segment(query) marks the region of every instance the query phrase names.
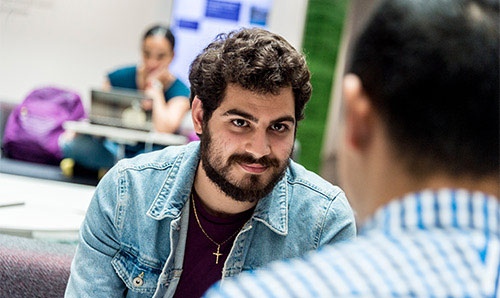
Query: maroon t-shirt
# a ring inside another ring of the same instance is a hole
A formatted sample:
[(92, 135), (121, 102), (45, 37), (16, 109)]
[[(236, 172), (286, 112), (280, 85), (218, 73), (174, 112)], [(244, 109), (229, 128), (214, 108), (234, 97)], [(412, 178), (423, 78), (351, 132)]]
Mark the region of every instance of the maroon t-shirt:
[(201, 297), (208, 288), (217, 281), (221, 279), (224, 263), (230, 251), (238, 230), (241, 229), (244, 224), (252, 215), (253, 209), (244, 212), (230, 217), (222, 218), (215, 217), (209, 214), (203, 207), (198, 196), (194, 192), (194, 198), (198, 217), (203, 228), (210, 237), (216, 242), (220, 244), (230, 237), (220, 248), (221, 255), (218, 260), (218, 264), (216, 264), (216, 258), (217, 246), (205, 236), (197, 223), (193, 209), (193, 204), (190, 205), (188, 230), (183, 265), (183, 271), (174, 296), (176, 298), (196, 298)]

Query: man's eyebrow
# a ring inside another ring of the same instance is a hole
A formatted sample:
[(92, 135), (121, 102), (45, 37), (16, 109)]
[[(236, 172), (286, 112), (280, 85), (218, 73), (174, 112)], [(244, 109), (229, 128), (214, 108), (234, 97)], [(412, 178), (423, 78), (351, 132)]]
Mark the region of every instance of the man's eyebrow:
[(272, 121), (273, 125), (275, 123), (286, 122), (288, 121), (294, 123), (295, 125), (295, 118), (291, 116), (285, 116), (281, 117), (277, 119)]
[[(223, 114), (223, 116), (231, 115), (235, 115), (240, 116), (254, 122), (258, 122), (258, 119), (251, 115), (245, 112), (241, 111), (237, 109), (230, 109)], [(284, 116), (279, 118), (272, 121), (272, 124), (289, 121), (290, 122), (295, 123), (295, 118), (291, 116)]]
[(258, 119), (251, 115), (245, 112), (241, 111), (237, 109), (231, 109), (227, 111), (223, 114), (223, 116), (234, 115), (240, 116), (254, 122), (258, 122)]

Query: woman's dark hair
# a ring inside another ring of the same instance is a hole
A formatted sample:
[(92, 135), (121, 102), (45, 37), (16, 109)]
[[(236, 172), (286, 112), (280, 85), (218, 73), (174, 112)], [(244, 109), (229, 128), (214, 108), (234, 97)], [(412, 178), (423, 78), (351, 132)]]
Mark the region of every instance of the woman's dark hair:
[(478, 178), (493, 173), (498, 175), (499, 167), (499, 19), (499, 0), (391, 0), (384, 2), (367, 26), (354, 48), (350, 71), (359, 77), (372, 104), (384, 121), (395, 151), (413, 173), (421, 176), (441, 171), (455, 176), (472, 175)]
[(161, 25), (156, 25), (147, 30), (143, 37), (143, 41), (147, 38), (151, 36), (161, 36), (167, 39), (171, 45), (172, 49), (173, 50), (175, 46), (175, 38), (173, 34), (169, 28), (165, 26)]
[(310, 74), (304, 56), (295, 49), (282, 37), (262, 29), (254, 28), (235, 31), (225, 34), (221, 34), (198, 55), (191, 65), (189, 77), (191, 85), (191, 100), (196, 96), (203, 102), (204, 122), (209, 120), (214, 110), (218, 108), (222, 101), (228, 84), (234, 84), (251, 91), (263, 94), (267, 93), (278, 94), (282, 88), (291, 87), (294, 95), (295, 103), (295, 117), (297, 122), (303, 118), (303, 111), (306, 103), (310, 98), (312, 90), (310, 82)]

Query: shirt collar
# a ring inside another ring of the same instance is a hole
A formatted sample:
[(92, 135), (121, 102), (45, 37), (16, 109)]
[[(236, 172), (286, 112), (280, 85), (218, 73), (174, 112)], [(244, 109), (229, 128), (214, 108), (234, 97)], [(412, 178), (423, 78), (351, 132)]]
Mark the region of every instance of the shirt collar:
[[(146, 214), (156, 220), (160, 220), (166, 217), (174, 218), (180, 216), (182, 209), (189, 197), (200, 158), (200, 149), (199, 142), (192, 142), (187, 145), (183, 151), (175, 160), (169, 170), (161, 188)], [(283, 235), (287, 235), (288, 231), (288, 194), (287, 178), (290, 174), (288, 168), (284, 176), (269, 194), (258, 202), (253, 215), (254, 219), (263, 223), (274, 232)]]
[(436, 228), (447, 229), (478, 230), (488, 233), (500, 234), (500, 203), (497, 197), (476, 191), (470, 191), (463, 189), (445, 189), (431, 190), (430, 189), (408, 194), (400, 198), (396, 198), (386, 205), (378, 209), (370, 219), (361, 228), (360, 233), (364, 234), (372, 230), (382, 230), (388, 233), (420, 229), (421, 230)]

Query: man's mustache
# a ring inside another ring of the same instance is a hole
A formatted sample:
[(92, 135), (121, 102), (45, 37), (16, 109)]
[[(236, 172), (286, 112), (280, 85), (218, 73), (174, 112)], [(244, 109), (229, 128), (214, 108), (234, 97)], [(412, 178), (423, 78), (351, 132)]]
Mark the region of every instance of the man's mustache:
[(258, 159), (256, 159), (252, 156), (248, 154), (232, 154), (228, 159), (228, 165), (230, 165), (233, 163), (259, 164), (266, 167), (279, 167), (280, 164), (278, 159), (272, 158), (265, 156), (262, 157)]

